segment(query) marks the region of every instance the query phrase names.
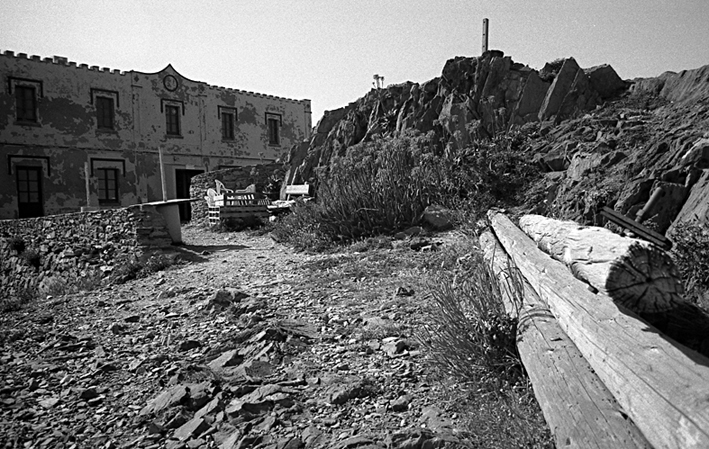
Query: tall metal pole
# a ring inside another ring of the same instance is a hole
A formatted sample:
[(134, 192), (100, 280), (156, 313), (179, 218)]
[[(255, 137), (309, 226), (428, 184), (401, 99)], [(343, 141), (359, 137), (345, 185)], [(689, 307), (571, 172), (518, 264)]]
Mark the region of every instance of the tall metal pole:
[(483, 19), (482, 41), (482, 52), (483, 54), (488, 51), (488, 39), (489, 25), (489, 21), (488, 17)]

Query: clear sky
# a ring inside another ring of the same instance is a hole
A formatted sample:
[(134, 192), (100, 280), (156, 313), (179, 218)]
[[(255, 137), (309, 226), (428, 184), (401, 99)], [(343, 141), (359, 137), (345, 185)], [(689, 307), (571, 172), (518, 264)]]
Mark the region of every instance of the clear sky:
[(476, 56), (480, 54), (482, 18), (490, 18), (490, 48), (502, 50), (516, 61), (538, 68), (555, 58), (573, 56), (583, 68), (609, 62), (623, 78), (655, 76), (667, 70), (678, 71), (709, 64), (709, 0), (296, 0), (3, 0), (0, 49), (44, 56), (61, 55), (72, 61), (116, 69), (157, 72), (170, 63), (180, 73), (190, 79), (217, 85), (312, 101), (314, 124), (325, 110), (337, 109), (364, 95), (371, 88), (374, 74), (385, 76), (385, 84), (409, 81), (422, 82), (439, 75), (446, 60), (455, 56)]

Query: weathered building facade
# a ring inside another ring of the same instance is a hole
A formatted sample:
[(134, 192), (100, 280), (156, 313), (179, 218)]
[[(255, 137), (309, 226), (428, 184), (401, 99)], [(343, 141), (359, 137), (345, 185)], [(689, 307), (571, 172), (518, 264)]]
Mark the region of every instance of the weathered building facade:
[(163, 161), (165, 190), (169, 199), (189, 197), (189, 178), (195, 174), (216, 169), (272, 162), (286, 155), (291, 146), (309, 138), (311, 127), (310, 101), (289, 99), (210, 85), (185, 78), (169, 65), (158, 73), (125, 72), (70, 62), (64, 57), (43, 58), (5, 51), (0, 57), (0, 74), (3, 84), (0, 94), (0, 219), (11, 219), (79, 211), (81, 207), (109, 208), (163, 200), (163, 180), (161, 176), (160, 157)]

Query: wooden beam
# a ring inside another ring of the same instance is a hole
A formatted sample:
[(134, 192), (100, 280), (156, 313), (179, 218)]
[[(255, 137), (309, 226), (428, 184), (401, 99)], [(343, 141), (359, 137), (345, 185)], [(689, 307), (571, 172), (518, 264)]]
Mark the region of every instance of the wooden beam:
[[(547, 306), (525, 280), (516, 279), (514, 266), (494, 235), (486, 231), (479, 238), (484, 257), (501, 283), (502, 296), (508, 296), (520, 286), (523, 290), (523, 301), (519, 310), (517, 345), (520, 356), (530, 378), (535, 395), (559, 448), (650, 448), (649, 443), (635, 425), (624, 417), (624, 412), (613, 396), (559, 325)], [(512, 293), (505, 304), (519, 303)], [(511, 312), (516, 312), (517, 308), (512, 308)]]
[(555, 259), (565, 263), (576, 277), (586, 282), (602, 293), (608, 295), (617, 303), (637, 313), (651, 313), (664, 312), (675, 308), (682, 304), (683, 287), (678, 272), (669, 256), (661, 249), (647, 241), (622, 236), (600, 227), (583, 226), (571, 221), (561, 221), (537, 215), (525, 215), (520, 220), (520, 228), (536, 242), (540, 248)]
[(564, 332), (568, 335), (595, 372), (650, 443), (657, 448), (684, 449), (709, 448), (709, 359), (672, 341), (628, 310), (622, 310), (606, 295), (592, 293), (564, 267), (539, 250), (534, 243), (503, 214), (490, 211), (489, 218), (494, 231), (506, 251), (532, 287), (547, 304)]

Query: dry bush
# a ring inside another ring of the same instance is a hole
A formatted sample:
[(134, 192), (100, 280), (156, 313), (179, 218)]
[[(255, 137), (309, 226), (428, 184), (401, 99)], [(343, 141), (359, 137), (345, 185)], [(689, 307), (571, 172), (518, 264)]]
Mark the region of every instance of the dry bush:
[[(465, 418), (470, 440), (478, 447), (495, 448), (524, 447), (554, 448), (553, 439), (531, 390), (531, 386), (516, 348), (517, 320), (508, 316), (505, 311), (498, 281), (478, 250), (473, 248), (465, 255), (453, 254), (455, 262), (441, 256), (441, 265), (446, 271), (437, 273), (428, 288), (431, 300), (428, 319), (429, 325), (422, 330), (418, 337), (432, 366), (438, 369), (455, 387), (452, 408)], [(515, 281), (512, 291), (518, 304), (521, 298), (521, 284)]]
[(433, 134), (428, 135), (406, 134), (397, 137), (379, 138), (347, 148), (345, 155), (334, 157), (328, 166), (318, 169), (317, 202), (294, 207), (291, 214), (276, 223), (273, 235), (279, 241), (301, 248), (326, 248), (335, 243), (347, 243), (372, 236), (391, 233), (419, 223), (425, 207), (434, 204), (464, 211), (466, 216), (480, 217), (492, 206), (510, 207), (520, 201), (520, 193), (538, 174), (537, 169), (525, 161), (520, 149), (525, 137), (519, 134), (498, 137), (489, 141), (478, 141), (462, 149), (451, 147), (441, 150)]
[(672, 234), (673, 247), (670, 254), (678, 268), (683, 280), (687, 297), (693, 302), (709, 311), (709, 306), (703, 299), (703, 294), (709, 290), (709, 227), (695, 222), (681, 224), (675, 228)]

